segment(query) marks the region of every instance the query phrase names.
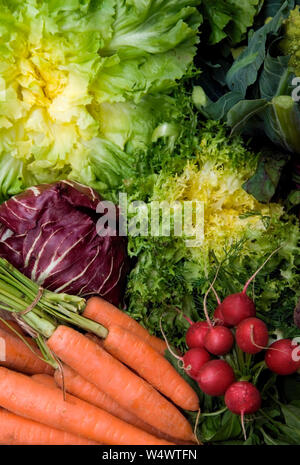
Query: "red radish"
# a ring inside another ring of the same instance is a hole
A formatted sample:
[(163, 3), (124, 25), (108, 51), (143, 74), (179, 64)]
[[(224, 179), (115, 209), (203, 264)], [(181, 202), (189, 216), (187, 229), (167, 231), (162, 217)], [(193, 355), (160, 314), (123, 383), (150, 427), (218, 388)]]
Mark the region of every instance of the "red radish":
[(191, 348), (204, 347), (204, 339), (210, 327), (208, 323), (205, 321), (200, 321), (195, 323), (191, 323), (191, 325), (186, 334), (186, 342), (188, 347)]
[(235, 335), (237, 344), (245, 353), (255, 354), (266, 348), (269, 338), (268, 329), (266, 325), (263, 321), (257, 318), (252, 317), (242, 320), (237, 326)]
[(204, 347), (211, 353), (215, 355), (223, 355), (230, 351), (233, 345), (234, 341), (233, 335), (229, 329), (224, 326), (213, 326), (211, 321), (210, 321), (207, 309), (206, 304), (207, 297), (209, 292), (213, 287), (214, 282), (217, 276), (217, 273), (213, 282), (210, 286), (204, 297), (203, 306), (209, 328), (205, 336), (204, 341)]
[(215, 355), (223, 355), (229, 352), (232, 347), (234, 342), (234, 338), (232, 333), (230, 329), (224, 326), (215, 326), (209, 330), (205, 338), (204, 343), (205, 348), (211, 353)]
[(235, 414), (241, 415), (241, 421), (244, 434), (246, 440), (246, 435), (244, 423), (244, 415), (247, 414), (254, 413), (260, 409), (261, 405), (261, 398), (260, 394), (258, 390), (254, 385), (249, 382), (245, 381), (240, 381), (232, 384), (227, 390), (225, 394), (225, 403), (228, 409)]
[(214, 316), (213, 316), (215, 324), (224, 326), (229, 327), (231, 327), (232, 326), (225, 323), (223, 314), (222, 310), (222, 306), (221, 304), (215, 309), (214, 314)]
[(191, 325), (186, 334), (186, 343), (189, 348), (200, 347), (204, 347), (204, 340), (207, 333), (209, 329), (213, 327), (212, 322), (211, 322), (207, 311), (206, 304), (207, 297), (211, 289), (214, 293), (219, 306), (221, 302), (218, 295), (213, 286), (218, 274), (219, 266), (218, 268), (215, 277), (204, 297), (204, 312), (206, 317), (206, 321), (201, 321), (194, 323), (190, 319), (185, 316), (184, 317)]
[(209, 395), (214, 396), (219, 396), (224, 395), (229, 386), (235, 381), (235, 377), (234, 372), (230, 365), (226, 361), (222, 360), (212, 360), (203, 365), (198, 374), (197, 381), (200, 388), (203, 392)]
[(178, 361), (182, 363), (183, 367), (186, 372), (191, 378), (196, 379), (199, 371), (204, 364), (210, 360), (210, 356), (208, 352), (203, 348), (193, 348), (189, 350), (185, 353), (183, 357), (182, 357), (177, 354), (172, 350), (164, 333), (162, 326), (161, 319), (160, 320), (160, 326), (161, 332), (166, 343), (169, 351)]
[(184, 364), (184, 368), (186, 372), (191, 378), (196, 379), (199, 372), (199, 371), (204, 364), (210, 360), (210, 356), (208, 352), (203, 348), (197, 347), (198, 348), (193, 348), (187, 351), (182, 358), (182, 360)]
[(236, 326), (243, 320), (250, 317), (255, 317), (256, 313), (256, 309), (253, 300), (248, 297), (246, 293), (249, 285), (254, 279), (256, 276), (270, 259), (281, 247), (280, 247), (273, 251), (270, 255), (265, 261), (258, 269), (249, 279), (245, 285), (242, 292), (238, 293), (232, 294), (226, 297), (222, 303), (222, 312), (225, 324), (227, 325)]
[(233, 294), (226, 297), (222, 303), (222, 310), (224, 322), (227, 325), (231, 326), (235, 326), (239, 324), (242, 320), (256, 315), (256, 311), (254, 303), (246, 294), (244, 291), (241, 293)]
[(300, 367), (300, 362), (292, 356), (299, 350), (299, 346), (294, 345), (290, 339), (282, 339), (276, 341), (270, 345), (267, 351), (265, 356), (265, 360), (266, 364), (271, 371), (277, 374), (282, 375), (289, 375), (295, 373)]

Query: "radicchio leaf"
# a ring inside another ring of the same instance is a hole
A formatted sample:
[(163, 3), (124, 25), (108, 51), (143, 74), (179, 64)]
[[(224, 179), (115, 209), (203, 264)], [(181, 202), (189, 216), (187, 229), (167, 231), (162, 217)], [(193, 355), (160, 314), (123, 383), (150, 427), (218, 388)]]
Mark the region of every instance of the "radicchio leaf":
[[(114, 304), (119, 305), (121, 301), (127, 273), (129, 269), (129, 261), (127, 253), (127, 238), (117, 236), (117, 231), (112, 231), (112, 235), (101, 236), (97, 234), (96, 224), (101, 215), (95, 213), (101, 198), (93, 189), (71, 181), (61, 181), (54, 184), (46, 184), (30, 188), (0, 205), (0, 256), (4, 257), (28, 277), (42, 286), (53, 291), (86, 296), (97, 294)], [(116, 208), (117, 221), (120, 214)]]

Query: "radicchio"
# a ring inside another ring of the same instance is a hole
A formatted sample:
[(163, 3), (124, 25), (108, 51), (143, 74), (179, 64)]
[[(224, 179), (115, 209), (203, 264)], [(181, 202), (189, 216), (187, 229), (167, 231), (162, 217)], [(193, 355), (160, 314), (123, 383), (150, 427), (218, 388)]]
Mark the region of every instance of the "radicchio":
[[(93, 189), (71, 181), (61, 181), (54, 184), (46, 184), (30, 188), (0, 205), (0, 256), (6, 259), (28, 277), (49, 290), (83, 296), (98, 294), (115, 305), (119, 305), (122, 299), (126, 277), (129, 267), (129, 261), (127, 253), (127, 241), (125, 237), (120, 237), (114, 229), (111, 235), (102, 236), (97, 234), (96, 224), (101, 215), (96, 213), (96, 209), (101, 199)], [(118, 225), (118, 210), (116, 214)]]

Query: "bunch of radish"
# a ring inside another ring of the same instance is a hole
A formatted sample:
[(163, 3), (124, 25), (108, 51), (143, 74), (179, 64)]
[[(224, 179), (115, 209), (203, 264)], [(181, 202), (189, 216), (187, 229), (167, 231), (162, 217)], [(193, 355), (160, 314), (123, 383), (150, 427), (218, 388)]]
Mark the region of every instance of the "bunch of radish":
[[(294, 345), (292, 340), (288, 339), (277, 340), (268, 347), (269, 333), (266, 324), (260, 319), (256, 317), (256, 309), (253, 300), (246, 295), (249, 285), (257, 274), (278, 249), (276, 249), (246, 283), (242, 292), (229, 295), (221, 302), (213, 287), (216, 277), (204, 297), (204, 310), (206, 321), (193, 322), (184, 315), (190, 326), (186, 334), (186, 343), (189, 349), (180, 359), (187, 374), (197, 382), (201, 390), (206, 394), (212, 396), (224, 396), (225, 404), (230, 411), (241, 416), (242, 426), (245, 438), (244, 415), (256, 413), (261, 408), (261, 396), (257, 388), (246, 379), (237, 379), (232, 366), (222, 357), (229, 353), (233, 347), (235, 342), (240, 351), (246, 354), (256, 354), (266, 349), (265, 360), (265, 367), (279, 375), (288, 375), (296, 372), (300, 367), (300, 346)], [(214, 292), (219, 304), (215, 310), (212, 322), (209, 317), (206, 306), (206, 300), (211, 288)]]

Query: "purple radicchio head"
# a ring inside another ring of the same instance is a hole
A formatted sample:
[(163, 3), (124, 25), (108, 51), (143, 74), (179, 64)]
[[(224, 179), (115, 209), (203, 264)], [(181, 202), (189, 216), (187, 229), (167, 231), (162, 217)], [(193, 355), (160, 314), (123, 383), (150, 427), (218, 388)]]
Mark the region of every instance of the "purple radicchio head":
[[(96, 210), (101, 198), (93, 189), (71, 181), (60, 181), (60, 182), (32, 187), (0, 205), (0, 256), (4, 257), (28, 277), (49, 290), (83, 296), (99, 295), (114, 304), (119, 305), (122, 299), (126, 278), (129, 268), (129, 261), (127, 253), (127, 238), (117, 236), (117, 231), (110, 230), (110, 235), (103, 236), (97, 233), (96, 224), (101, 215), (97, 214)], [(119, 220), (119, 212), (116, 207), (116, 228)]]

